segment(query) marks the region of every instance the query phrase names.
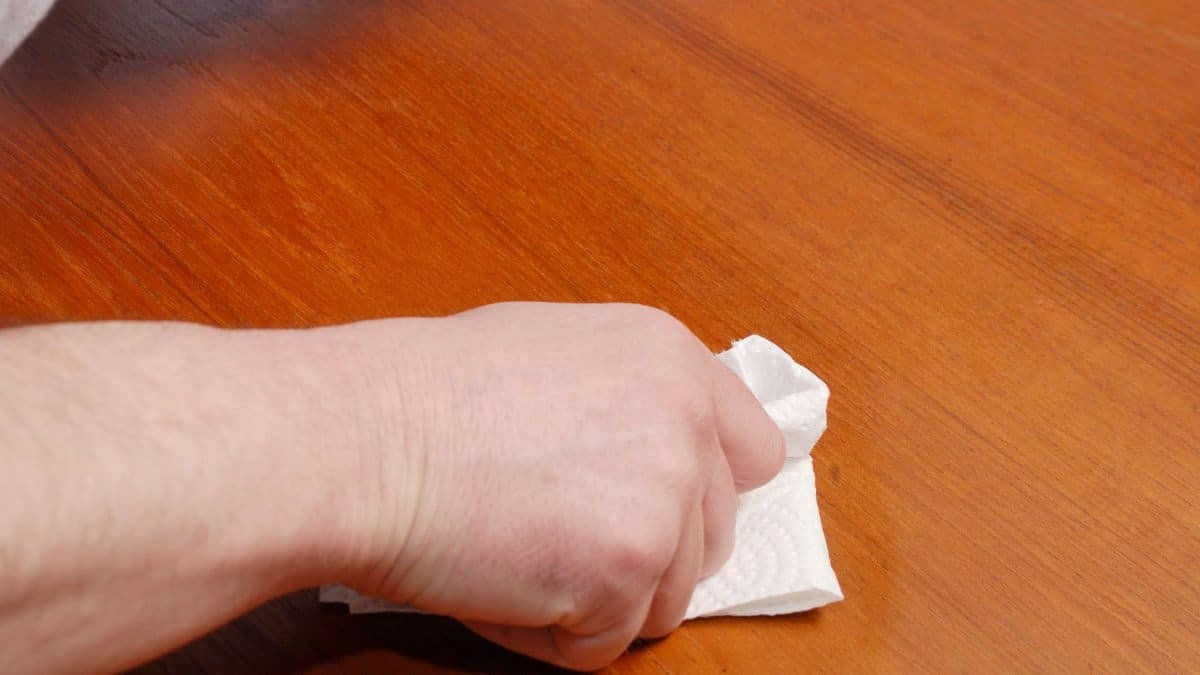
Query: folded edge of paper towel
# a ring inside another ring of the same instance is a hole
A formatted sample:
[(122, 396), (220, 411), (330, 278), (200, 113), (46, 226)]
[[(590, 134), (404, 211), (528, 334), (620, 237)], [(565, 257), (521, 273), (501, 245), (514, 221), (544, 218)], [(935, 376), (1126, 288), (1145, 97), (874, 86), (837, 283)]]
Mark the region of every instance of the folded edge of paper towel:
[[(804, 611), (844, 599), (831, 565), (817, 506), (811, 450), (825, 430), (829, 390), (825, 383), (771, 341), (753, 334), (732, 344), (730, 349), (716, 356), (749, 387), (784, 434), (788, 458), (779, 475), (767, 484), (739, 497), (734, 551), (723, 569), (697, 586), (685, 617), (772, 615)], [(320, 588), (320, 602), (345, 603), (351, 613), (411, 611), (415, 609), (364, 595), (337, 583)]]
[(788, 457), (807, 457), (826, 428), (826, 409), (830, 393), (826, 384), (808, 369), (795, 362), (784, 350), (761, 336), (752, 335), (733, 343), (730, 349), (718, 354), (717, 358), (734, 372), (749, 388), (784, 434)]
[(780, 475), (764, 486), (739, 498), (734, 550), (729, 560), (718, 573), (701, 582), (695, 590), (685, 617), (771, 615), (801, 612), (841, 600), (843, 595), (830, 562), (817, 508), (812, 458), (788, 458)]

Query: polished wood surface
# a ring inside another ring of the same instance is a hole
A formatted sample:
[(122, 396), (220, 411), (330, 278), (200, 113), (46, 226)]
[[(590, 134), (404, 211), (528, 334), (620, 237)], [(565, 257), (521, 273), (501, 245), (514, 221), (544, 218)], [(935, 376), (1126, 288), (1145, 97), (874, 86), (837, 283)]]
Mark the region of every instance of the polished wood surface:
[[(1200, 14), (1191, 0), (911, 2), (287, 2), (267, 0), (64, 1), (0, 73), (0, 314), (11, 322), (109, 318), (182, 319), (231, 326), (304, 326), (380, 316), (445, 313), (496, 300), (633, 301), (665, 307), (685, 321), (715, 350), (753, 331), (775, 340), (830, 383), (829, 430), (814, 453), (823, 522), (846, 601), (799, 617), (693, 621), (666, 640), (638, 647), (611, 668), (612, 673), (858, 671), (1200, 671)], [(146, 672), (526, 671), (534, 664), (484, 644), (444, 618), (350, 616), (317, 606), (312, 591), (284, 598), (147, 667)]]

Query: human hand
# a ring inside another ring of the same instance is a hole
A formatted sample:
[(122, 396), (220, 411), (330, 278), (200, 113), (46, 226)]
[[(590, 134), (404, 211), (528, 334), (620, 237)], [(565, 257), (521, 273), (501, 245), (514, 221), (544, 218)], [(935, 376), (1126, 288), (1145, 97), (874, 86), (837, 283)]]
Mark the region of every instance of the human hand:
[(461, 619), (473, 631), (508, 648), (571, 669), (597, 669), (619, 656), (635, 637), (660, 637), (680, 625), (697, 581), (717, 570), (731, 554), (737, 492), (761, 485), (778, 473), (784, 458), (783, 437), (747, 388), (679, 322), (660, 311), (640, 306), (513, 303), (487, 306), (450, 317), (409, 322), (402, 331), (390, 320), (339, 328), (361, 345), (368, 388), (383, 400), (381, 429), (391, 429), (363, 456), (373, 478), (362, 513), (367, 513), (362, 562), (349, 582), (362, 591)]

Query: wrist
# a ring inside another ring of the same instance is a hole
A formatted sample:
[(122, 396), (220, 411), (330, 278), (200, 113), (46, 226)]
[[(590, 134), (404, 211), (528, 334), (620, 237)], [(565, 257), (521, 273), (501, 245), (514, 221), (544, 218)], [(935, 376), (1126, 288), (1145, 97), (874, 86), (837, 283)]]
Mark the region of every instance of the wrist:
[(302, 558), (312, 561), (306, 585), (343, 581), (368, 592), (395, 591), (394, 574), (406, 567), (409, 541), (424, 486), (424, 449), (416, 413), (427, 390), (420, 363), (424, 363), (422, 335), (429, 319), (393, 319), (290, 332), (283, 338), (296, 344), (276, 352), (298, 386), (294, 387), (304, 410), (309, 502), (312, 526), (301, 528), (293, 547)]

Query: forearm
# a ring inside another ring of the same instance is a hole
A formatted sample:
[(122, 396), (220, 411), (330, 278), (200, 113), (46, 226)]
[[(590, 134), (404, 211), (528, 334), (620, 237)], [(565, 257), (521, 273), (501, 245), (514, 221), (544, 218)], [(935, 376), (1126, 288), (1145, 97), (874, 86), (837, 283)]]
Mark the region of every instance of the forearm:
[(328, 364), (338, 355), (321, 352), (323, 342), (297, 332), (222, 331), (183, 324), (118, 323), (56, 326), (0, 331), (0, 492), (5, 503), (0, 518), (0, 671), (109, 670), (131, 665), (204, 632), (271, 597), (334, 577), (352, 564), (357, 543), (351, 523), (364, 521), (350, 489), (362, 476), (355, 430), (369, 427), (355, 416), (372, 413), (346, 399), (361, 388)]

